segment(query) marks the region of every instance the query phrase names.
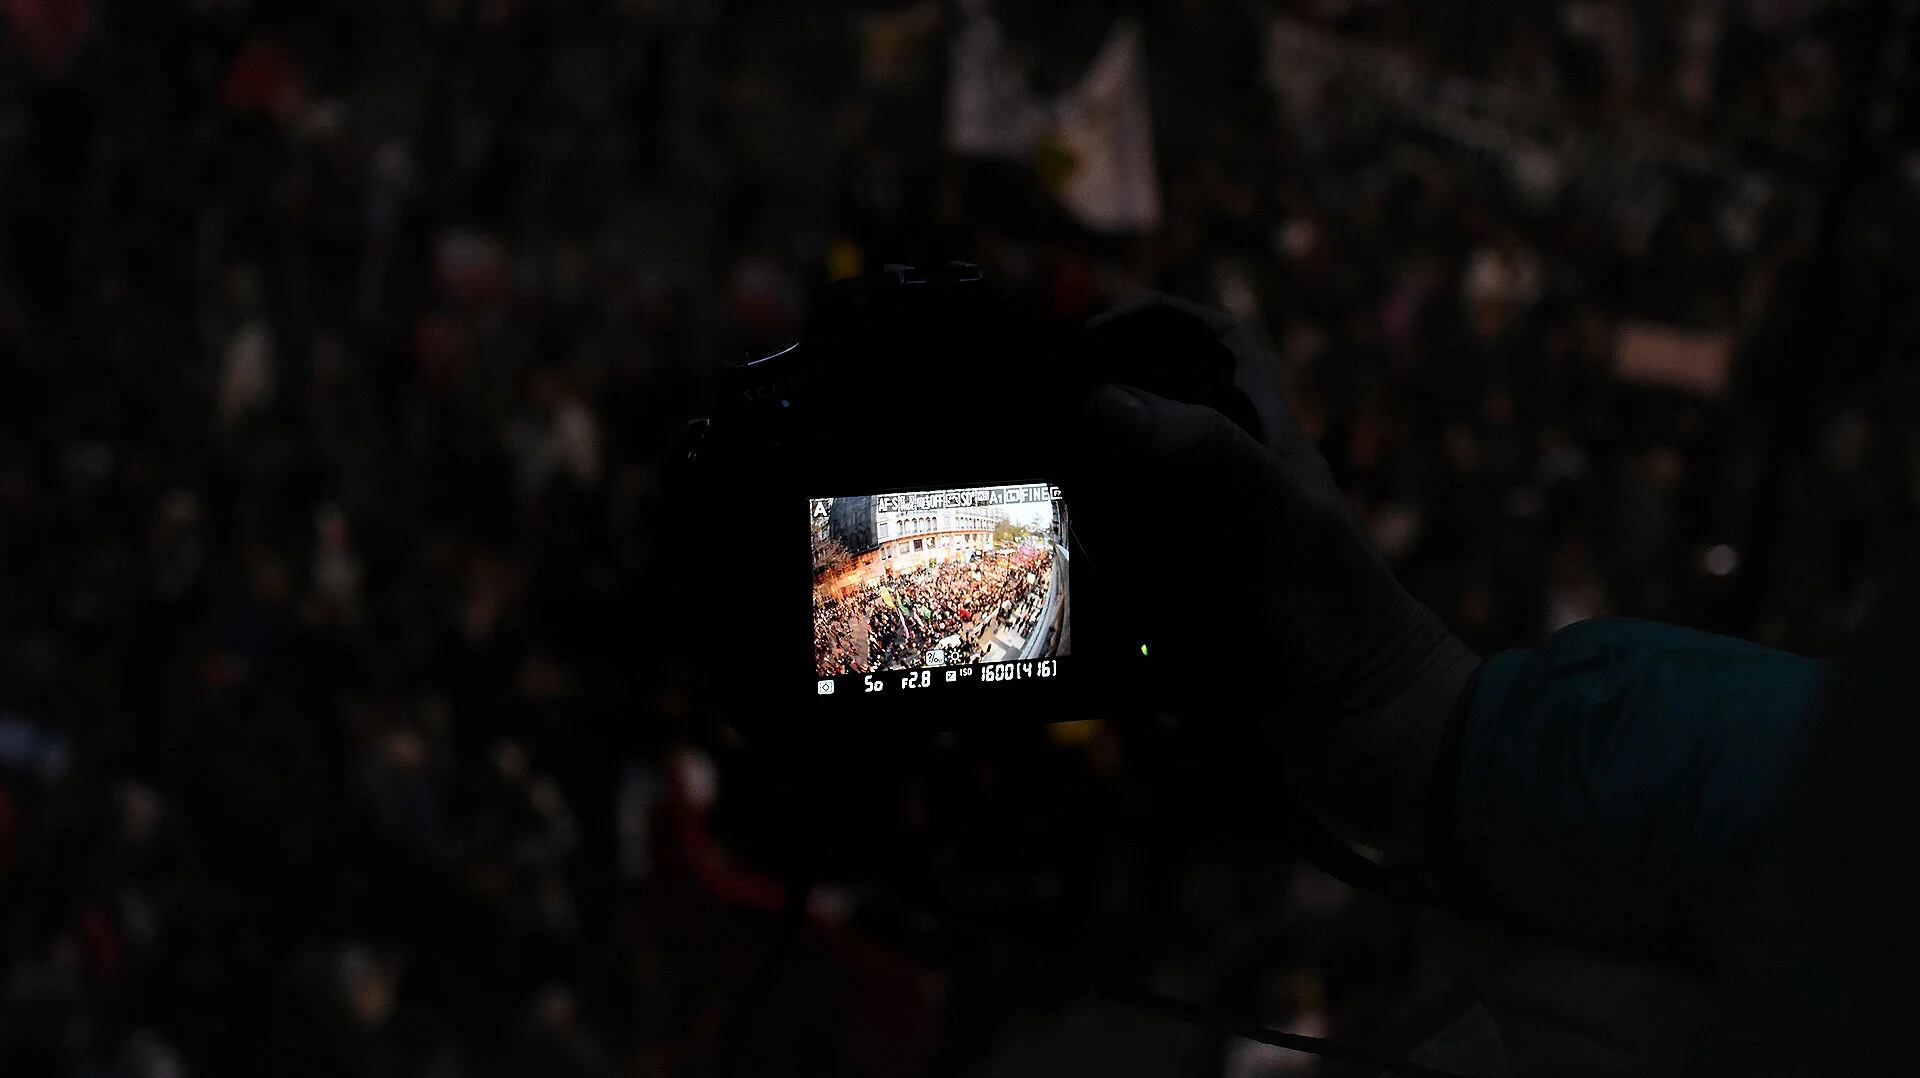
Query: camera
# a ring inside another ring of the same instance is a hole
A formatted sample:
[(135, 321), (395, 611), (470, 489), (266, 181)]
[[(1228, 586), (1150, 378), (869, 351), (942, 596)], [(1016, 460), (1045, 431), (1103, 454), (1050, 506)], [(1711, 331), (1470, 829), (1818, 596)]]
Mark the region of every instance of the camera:
[(689, 608), (697, 611), (710, 683), (731, 723), (754, 736), (817, 735), (836, 729), (953, 730), (1078, 718), (1141, 700), (1152, 681), (1151, 627), (1131, 622), (1125, 586), (1100, 563), (1100, 543), (1076, 524), (1077, 497), (1084, 491), (1123, 492), (1126, 480), (1080, 452), (1074, 438), (1087, 392), (1101, 381), (1123, 381), (1219, 407), (1249, 429), (1259, 429), (1257, 409), (1232, 383), (1233, 357), (1192, 313), (1156, 306), (1091, 327), (1054, 320), (1000, 292), (971, 264), (950, 263), (929, 269), (901, 266), (827, 287), (799, 340), (728, 370), (712, 415), (689, 426), (686, 447), (693, 506)]

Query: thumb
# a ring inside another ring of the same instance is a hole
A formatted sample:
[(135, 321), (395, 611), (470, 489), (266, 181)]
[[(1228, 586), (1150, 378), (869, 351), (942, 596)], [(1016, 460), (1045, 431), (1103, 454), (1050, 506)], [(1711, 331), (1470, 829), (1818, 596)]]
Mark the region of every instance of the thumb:
[(1149, 456), (1156, 424), (1153, 412), (1143, 393), (1110, 383), (1095, 387), (1087, 397), (1082, 418), (1083, 433), (1090, 448), (1131, 458)]
[(1087, 397), (1076, 447), (1076, 477), (1092, 496), (1092, 521), (1107, 515), (1107, 508), (1130, 519), (1158, 508), (1176, 507), (1181, 521), (1219, 530), (1225, 563), (1251, 558), (1265, 575), (1273, 569), (1267, 559), (1306, 556), (1305, 548), (1352, 529), (1341, 493), (1315, 452), (1300, 466), (1294, 466), (1214, 408), (1172, 400), (1135, 387), (1110, 383), (1098, 387)]
[(1131, 386), (1109, 383), (1096, 387), (1088, 396), (1083, 412), (1080, 448), (1090, 470), (1111, 473), (1113, 464), (1129, 468), (1125, 479), (1134, 490), (1194, 494), (1201, 488), (1231, 489), (1243, 494), (1282, 494), (1280, 460), (1226, 416), (1212, 408), (1171, 399)]

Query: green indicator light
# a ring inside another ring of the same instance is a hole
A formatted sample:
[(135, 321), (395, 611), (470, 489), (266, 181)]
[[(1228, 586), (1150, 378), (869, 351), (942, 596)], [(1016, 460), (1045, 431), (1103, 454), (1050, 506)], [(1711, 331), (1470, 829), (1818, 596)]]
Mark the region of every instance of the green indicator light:
[(1140, 647), (1140, 651), (1143, 657), (1148, 655), (1148, 645), (1144, 643)]

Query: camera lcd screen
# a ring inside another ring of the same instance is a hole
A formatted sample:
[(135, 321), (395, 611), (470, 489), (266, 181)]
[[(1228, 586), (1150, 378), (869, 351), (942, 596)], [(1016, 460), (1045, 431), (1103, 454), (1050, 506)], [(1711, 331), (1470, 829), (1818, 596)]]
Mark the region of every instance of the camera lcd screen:
[(1045, 482), (810, 499), (812, 626), (816, 694), (865, 696), (972, 691), (977, 687), (1056, 679), (1070, 647), (1069, 533), (1066, 504), (1058, 487)]

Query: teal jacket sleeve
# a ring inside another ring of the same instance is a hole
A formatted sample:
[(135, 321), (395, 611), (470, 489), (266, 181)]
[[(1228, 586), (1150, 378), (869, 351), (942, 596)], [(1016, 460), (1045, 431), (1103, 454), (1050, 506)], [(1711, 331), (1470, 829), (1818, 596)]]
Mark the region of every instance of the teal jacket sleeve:
[(1440, 785), (1452, 787), (1437, 866), (1448, 889), (1470, 905), (1578, 942), (1691, 962), (1710, 961), (1717, 920), (1736, 903), (1758, 856), (1778, 833), (1792, 770), (1822, 677), (1822, 663), (1741, 641), (1649, 622), (1607, 618), (1570, 626), (1537, 649), (1505, 652), (1488, 659), (1468, 693)]

